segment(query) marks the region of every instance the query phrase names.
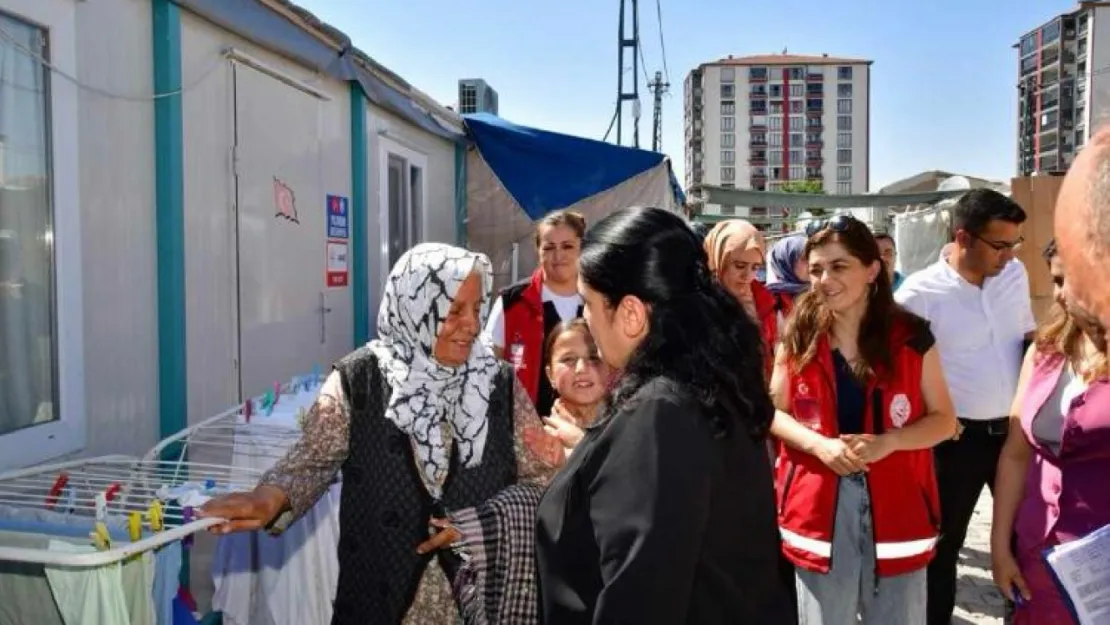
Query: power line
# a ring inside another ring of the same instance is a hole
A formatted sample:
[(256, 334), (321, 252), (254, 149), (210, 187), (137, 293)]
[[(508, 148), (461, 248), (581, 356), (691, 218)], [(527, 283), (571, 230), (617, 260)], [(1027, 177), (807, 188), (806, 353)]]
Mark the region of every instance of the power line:
[(666, 82), (670, 82), (665, 46), (663, 30), (663, 21), (661, 9), (661, 0), (656, 0), (657, 14), (657, 23), (659, 35), (662, 61), (664, 72)]

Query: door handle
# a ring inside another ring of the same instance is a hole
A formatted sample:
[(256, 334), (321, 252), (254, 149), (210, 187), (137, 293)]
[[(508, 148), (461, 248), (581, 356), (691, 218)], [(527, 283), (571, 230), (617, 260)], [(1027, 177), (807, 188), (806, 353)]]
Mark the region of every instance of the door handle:
[(318, 310), (320, 314), (320, 344), (326, 344), (326, 315), (331, 312), (331, 308), (327, 306), (326, 295), (322, 290), (319, 294), (319, 305)]

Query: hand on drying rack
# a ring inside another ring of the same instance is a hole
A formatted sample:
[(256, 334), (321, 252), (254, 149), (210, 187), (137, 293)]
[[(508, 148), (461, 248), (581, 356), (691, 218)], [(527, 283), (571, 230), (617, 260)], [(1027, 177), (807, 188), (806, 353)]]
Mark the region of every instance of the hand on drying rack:
[(279, 515), (289, 507), (289, 500), (281, 490), (271, 486), (260, 486), (252, 491), (228, 494), (210, 500), (199, 510), (200, 518), (219, 518), (227, 521), (209, 528), (211, 533), (222, 534), (243, 531), (252, 531), (264, 529), (270, 526)]

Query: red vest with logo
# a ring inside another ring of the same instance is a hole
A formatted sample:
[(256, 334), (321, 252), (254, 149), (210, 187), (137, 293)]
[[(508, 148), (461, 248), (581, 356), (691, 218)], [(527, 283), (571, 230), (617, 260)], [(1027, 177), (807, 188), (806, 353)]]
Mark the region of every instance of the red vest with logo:
[[(866, 478), (870, 497), (878, 576), (894, 576), (922, 569), (933, 557), (940, 527), (940, 507), (931, 449), (895, 452), (870, 466)], [(779, 522), (784, 554), (798, 567), (825, 574), (830, 570), (839, 477), (816, 457), (781, 444), (776, 468), (776, 487), (779, 505)], [(933, 342), (925, 322), (902, 312), (893, 324), (890, 343), (893, 369), (866, 384), (865, 433), (878, 434), (911, 424), (928, 412), (921, 391), (923, 356)], [(828, 337), (821, 335), (816, 358), (799, 370), (789, 370), (789, 412), (799, 423), (827, 437), (839, 437), (837, 413), (836, 378)]]
[(516, 284), (506, 288), (501, 294), (504, 313), (504, 356), (516, 369), (517, 376), (535, 404), (538, 398), (540, 378), (544, 368), (542, 354), (544, 338), (544, 308), (542, 300), (543, 276), (542, 271), (537, 268), (529, 281)]
[(757, 316), (763, 340), (764, 354), (764, 370), (765, 380), (769, 383), (773, 369), (774, 357), (774, 351), (776, 346), (778, 331), (778, 322), (775, 296), (759, 281), (753, 280), (751, 287)]

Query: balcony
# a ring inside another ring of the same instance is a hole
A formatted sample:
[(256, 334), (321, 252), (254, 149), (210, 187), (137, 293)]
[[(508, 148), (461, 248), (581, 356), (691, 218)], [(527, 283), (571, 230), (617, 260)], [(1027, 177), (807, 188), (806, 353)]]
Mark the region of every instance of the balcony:
[(749, 71), (749, 78), (748, 76), (749, 83), (765, 83), (768, 79), (766, 70), (758, 71), (754, 69)]
[(749, 147), (764, 148), (767, 146), (767, 140), (763, 139), (751, 138), (749, 142)]
[(805, 148), (810, 149), (821, 149), (825, 146), (823, 140), (807, 140), (805, 144)]
[(821, 167), (824, 162), (822, 157), (818, 156), (807, 156), (805, 160), (806, 166), (813, 167)]
[(760, 123), (756, 122), (752, 122), (749, 126), (749, 132), (767, 132), (767, 124), (764, 122)]
[(760, 91), (752, 91), (750, 94), (750, 99), (754, 101), (758, 100), (761, 101), (766, 100), (769, 96), (765, 90)]
[(767, 166), (767, 160), (765, 155), (761, 156), (752, 154), (748, 160), (748, 164), (752, 166)]
[(805, 79), (807, 83), (823, 83), (824, 79), (824, 75), (819, 73), (807, 73), (806, 77)]
[(823, 123), (820, 117), (812, 117), (808, 119), (805, 127), (807, 132), (823, 132)]
[(807, 107), (806, 113), (807, 117), (818, 117), (822, 116), (824, 112), (823, 108), (811, 108)]

